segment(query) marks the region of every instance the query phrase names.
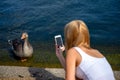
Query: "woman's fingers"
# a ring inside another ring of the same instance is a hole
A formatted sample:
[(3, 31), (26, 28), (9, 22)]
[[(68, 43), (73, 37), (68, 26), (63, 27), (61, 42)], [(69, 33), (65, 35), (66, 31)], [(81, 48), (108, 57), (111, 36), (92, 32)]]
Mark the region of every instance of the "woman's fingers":
[(65, 51), (65, 46), (63, 44), (62, 48), (60, 45), (60, 48), (62, 52)]

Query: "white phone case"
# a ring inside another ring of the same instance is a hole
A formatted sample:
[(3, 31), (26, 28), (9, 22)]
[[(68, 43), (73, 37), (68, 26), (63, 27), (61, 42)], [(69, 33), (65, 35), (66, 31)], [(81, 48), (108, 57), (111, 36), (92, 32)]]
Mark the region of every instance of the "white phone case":
[(55, 41), (56, 45), (61, 46), (62, 48), (63, 44), (63, 41), (61, 35), (56, 35), (55, 37)]

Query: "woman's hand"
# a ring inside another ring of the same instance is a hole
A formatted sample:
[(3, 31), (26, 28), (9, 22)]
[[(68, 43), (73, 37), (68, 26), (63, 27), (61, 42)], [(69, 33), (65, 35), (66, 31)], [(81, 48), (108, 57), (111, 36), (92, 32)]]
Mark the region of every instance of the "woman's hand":
[(60, 46), (56, 45), (56, 55), (64, 69), (65, 69), (65, 59), (63, 55), (64, 54), (62, 54), (65, 49), (64, 45), (63, 47), (58, 47)]
[(56, 46), (56, 55), (58, 58), (61, 54), (62, 56), (63, 51), (65, 50), (65, 46), (63, 45), (62, 47), (57, 45)]

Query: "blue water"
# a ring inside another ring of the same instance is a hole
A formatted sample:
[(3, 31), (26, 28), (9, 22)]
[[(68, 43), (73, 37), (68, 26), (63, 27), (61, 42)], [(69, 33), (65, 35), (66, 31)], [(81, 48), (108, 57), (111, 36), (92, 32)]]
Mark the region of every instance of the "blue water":
[(25, 31), (28, 32), (29, 36), (29, 40), (30, 40), (32, 44), (36, 44), (38, 47), (37, 43), (45, 43), (50, 42), (48, 43), (54, 44), (54, 35), (58, 34), (62, 34), (62, 35), (64, 38), (63, 33), (65, 24), (71, 21), (76, 19), (80, 19), (84, 21), (87, 25), (90, 31), (91, 39), (91, 43), (94, 45), (101, 45), (114, 46), (118, 48), (120, 48), (120, 35), (119, 37), (120, 29), (120, 0), (91, 0), (65, 0), (0, 0), (0, 49), (5, 49), (7, 46), (7, 40), (9, 39), (13, 39), (17, 37), (20, 37), (21, 33)]

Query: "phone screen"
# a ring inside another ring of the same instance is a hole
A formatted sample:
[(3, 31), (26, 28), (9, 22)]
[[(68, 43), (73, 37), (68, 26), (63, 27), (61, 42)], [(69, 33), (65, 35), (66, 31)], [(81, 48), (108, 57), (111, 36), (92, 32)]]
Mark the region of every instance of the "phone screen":
[(55, 36), (55, 41), (58, 46), (63, 46), (63, 43), (61, 35), (57, 36)]

